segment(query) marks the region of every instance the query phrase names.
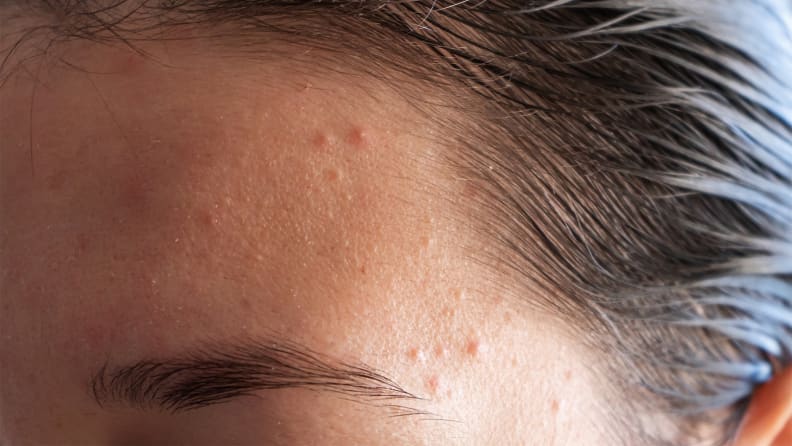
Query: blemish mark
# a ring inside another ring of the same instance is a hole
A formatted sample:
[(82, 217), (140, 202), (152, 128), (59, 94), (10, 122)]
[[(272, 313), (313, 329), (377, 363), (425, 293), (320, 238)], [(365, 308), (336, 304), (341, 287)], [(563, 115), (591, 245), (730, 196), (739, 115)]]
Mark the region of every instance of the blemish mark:
[(435, 357), (440, 358), (445, 356), (446, 352), (446, 351), (445, 347), (440, 344), (439, 344), (434, 348), (434, 353)]
[(347, 143), (358, 149), (362, 149), (366, 148), (367, 144), (367, 135), (361, 127), (355, 126), (347, 133), (346, 138)]
[(140, 212), (148, 208), (150, 204), (150, 192), (146, 184), (137, 178), (130, 178), (122, 187), (120, 191), (119, 198), (122, 207)]
[(77, 253), (80, 254), (84, 253), (88, 248), (90, 244), (90, 241), (87, 235), (83, 233), (77, 235), (76, 240)]
[(559, 411), (560, 406), (558, 400), (554, 399), (552, 399), (551, 402), (551, 411), (553, 415), (556, 415)]
[(320, 151), (325, 151), (329, 146), (329, 140), (326, 134), (322, 132), (316, 132), (312, 140), (312, 145)]
[(467, 354), (472, 357), (476, 357), (478, 355), (479, 351), (479, 341), (476, 339), (471, 339), (466, 343), (465, 350), (466, 354)]
[(421, 236), (419, 239), (420, 246), (425, 249), (429, 247), (430, 243), (430, 238), (427, 236)]
[(572, 377), (572, 373), (571, 370), (566, 370), (564, 373), (564, 380), (566, 381), (570, 381)]
[(444, 318), (450, 318), (454, 316), (456, 311), (455, 307), (450, 306), (446, 306), (443, 310), (441, 314)]
[(433, 375), (428, 378), (426, 382), (426, 386), (428, 390), (432, 395), (436, 395), (439, 387), (439, 379), (437, 375)]
[(460, 301), (464, 297), (464, 293), (462, 289), (460, 288), (454, 288), (452, 291), (453, 296), (456, 301)]
[(362, 264), (359, 269), (361, 274), (365, 275), (366, 273), (366, 265), (364, 264)]
[(409, 359), (413, 362), (416, 362), (418, 358), (419, 354), (419, 352), (417, 348), (412, 348), (408, 350), (407, 355)]
[(132, 51), (123, 56), (120, 60), (118, 69), (123, 73), (130, 73), (138, 70), (144, 66), (147, 58), (136, 52)]
[(209, 228), (213, 228), (218, 225), (218, 220), (211, 212), (207, 211), (200, 211), (197, 216), (197, 221), (204, 227)]
[(57, 191), (61, 189), (65, 183), (66, 176), (64, 172), (58, 172), (51, 175), (46, 179), (46, 186), (48, 190), (53, 191)]
[(328, 182), (334, 182), (339, 178), (339, 174), (337, 170), (333, 169), (326, 169), (323, 173), (323, 178)]

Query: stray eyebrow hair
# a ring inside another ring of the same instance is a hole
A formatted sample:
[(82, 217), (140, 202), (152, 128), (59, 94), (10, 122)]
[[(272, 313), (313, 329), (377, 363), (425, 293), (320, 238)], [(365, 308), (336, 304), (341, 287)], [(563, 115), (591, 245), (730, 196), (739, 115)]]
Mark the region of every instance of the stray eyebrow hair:
[(173, 359), (145, 359), (119, 367), (111, 367), (107, 361), (90, 379), (90, 392), (100, 408), (112, 404), (121, 404), (140, 409), (159, 409), (174, 413), (187, 411), (222, 403), (244, 396), (253, 396), (264, 390), (298, 388), (335, 393), (354, 401), (390, 408), (391, 416), (424, 415), (429, 413), (394, 403), (400, 400), (424, 400), (405, 390), (391, 379), (372, 368), (362, 364), (348, 364), (318, 353), (300, 344), (275, 337), (266, 338), (207, 343), (189, 353)]

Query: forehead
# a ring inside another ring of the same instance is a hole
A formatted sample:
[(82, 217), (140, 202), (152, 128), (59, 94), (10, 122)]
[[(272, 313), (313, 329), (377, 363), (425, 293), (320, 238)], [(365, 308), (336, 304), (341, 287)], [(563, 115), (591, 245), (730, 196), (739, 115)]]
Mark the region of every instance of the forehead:
[[(370, 78), (345, 74), (305, 75), (306, 67), (229, 60), (186, 41), (179, 44), (141, 44), (148, 58), (123, 48), (84, 43), (62, 46), (56, 56), (28, 61), (0, 90), (0, 133), (6, 143), (0, 148), (0, 259), (5, 310), (2, 315), (2, 364), (14, 364), (2, 403), (18, 416), (9, 425), (35, 427), (42, 406), (54, 417), (73, 417), (62, 424), (97, 423), (84, 383), (108, 357), (118, 364), (149, 356), (174, 356), (207, 339), (279, 332), (324, 353), (352, 363), (362, 361), (389, 374), (408, 390), (445, 406), (441, 413), (455, 419), (472, 420), (509, 392), (502, 383), (483, 393), (479, 387), (494, 375), (512, 376), (529, 358), (546, 366), (520, 371), (519, 379), (540, 379), (548, 369), (564, 367), (565, 359), (550, 352), (548, 325), (536, 318), (530, 330), (517, 330), (504, 300), (481, 284), (478, 266), (468, 260), (465, 243), (472, 238), (451, 207), (463, 185), (441, 168), (439, 130), (389, 88)], [(287, 407), (286, 412), (314, 421), (316, 436), (327, 432), (326, 416), (337, 410), (332, 402), (272, 397), (266, 407)], [(350, 416), (333, 418), (337, 430), (370, 438)], [(515, 408), (545, 400), (522, 398), (487, 414), (502, 420)], [(150, 422), (167, 430), (170, 421), (155, 417)], [(43, 366), (55, 372), (36, 378)]]
[[(420, 133), (430, 127), (414, 125), (407, 106), (381, 88), (349, 80), (309, 77), (260, 65), (232, 70), (189, 47), (182, 51), (145, 48), (152, 56), (145, 58), (129, 50), (88, 45), (64, 49), (64, 60), (73, 66), (53, 62), (39, 71), (35, 80), (20, 74), (13, 89), (4, 89), (3, 131), (13, 143), (3, 152), (2, 199), (10, 208), (3, 225), (18, 235), (4, 240), (13, 249), (29, 248), (48, 233), (47, 245), (69, 254), (52, 258), (52, 265), (39, 274), (71, 280), (87, 269), (104, 284), (106, 324), (131, 311), (146, 312), (133, 323), (180, 325), (195, 317), (214, 320), (209, 309), (223, 304), (249, 315), (253, 302), (279, 302), (257, 307), (254, 311), (283, 312), (282, 302), (302, 311), (282, 315), (281, 323), (292, 325), (318, 299), (341, 295), (356, 301), (371, 299), (371, 286), (386, 291), (397, 286), (395, 278), (427, 258), (434, 238), (441, 237), (436, 219), (441, 203), (420, 189), (421, 177), (430, 178), (416, 155), (424, 157), (436, 148)], [(36, 258), (20, 255), (14, 269), (25, 270)]]

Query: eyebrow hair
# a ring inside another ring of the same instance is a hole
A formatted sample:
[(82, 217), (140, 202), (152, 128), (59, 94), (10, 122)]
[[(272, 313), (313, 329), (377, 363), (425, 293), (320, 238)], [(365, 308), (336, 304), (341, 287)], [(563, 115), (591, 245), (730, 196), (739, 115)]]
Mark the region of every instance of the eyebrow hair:
[(426, 415), (430, 413), (399, 404), (400, 400), (424, 400), (409, 392), (380, 372), (364, 364), (349, 364), (318, 353), (303, 345), (276, 337), (248, 338), (241, 341), (207, 342), (187, 354), (172, 359), (143, 359), (127, 365), (112, 368), (107, 361), (92, 377), (89, 383), (90, 393), (101, 408), (116, 403), (140, 409), (159, 409), (173, 413), (189, 411), (246, 396), (256, 396), (257, 392), (276, 389), (298, 388), (335, 393), (353, 401), (388, 408), (391, 416)]

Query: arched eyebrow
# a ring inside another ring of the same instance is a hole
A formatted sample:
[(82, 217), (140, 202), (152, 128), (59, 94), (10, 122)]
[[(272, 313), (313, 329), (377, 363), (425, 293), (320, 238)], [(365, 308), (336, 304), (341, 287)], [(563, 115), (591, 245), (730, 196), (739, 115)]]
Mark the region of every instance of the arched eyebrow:
[(380, 372), (364, 364), (349, 364), (318, 353), (303, 345), (275, 337), (260, 339), (206, 343), (186, 354), (171, 358), (142, 359), (125, 365), (113, 366), (107, 361), (89, 380), (89, 392), (100, 407), (120, 405), (143, 410), (161, 410), (173, 413), (193, 410), (274, 389), (299, 388), (334, 393), (355, 401), (384, 407), (394, 416), (430, 414), (404, 405), (400, 402), (423, 400)]

